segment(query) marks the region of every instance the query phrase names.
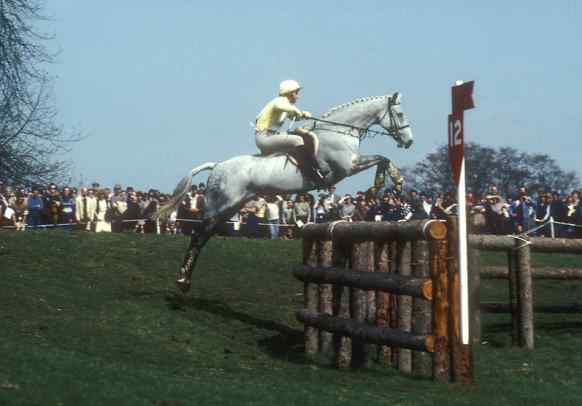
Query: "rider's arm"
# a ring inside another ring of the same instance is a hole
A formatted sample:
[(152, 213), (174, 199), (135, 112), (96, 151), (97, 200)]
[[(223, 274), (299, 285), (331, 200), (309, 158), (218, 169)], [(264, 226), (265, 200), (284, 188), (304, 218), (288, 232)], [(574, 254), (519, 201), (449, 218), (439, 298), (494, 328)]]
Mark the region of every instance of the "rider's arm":
[(274, 108), (281, 111), (286, 112), (291, 118), (296, 117), (300, 118), (304, 115), (302, 111), (292, 104), (289, 101), (286, 97), (278, 97), (275, 101)]

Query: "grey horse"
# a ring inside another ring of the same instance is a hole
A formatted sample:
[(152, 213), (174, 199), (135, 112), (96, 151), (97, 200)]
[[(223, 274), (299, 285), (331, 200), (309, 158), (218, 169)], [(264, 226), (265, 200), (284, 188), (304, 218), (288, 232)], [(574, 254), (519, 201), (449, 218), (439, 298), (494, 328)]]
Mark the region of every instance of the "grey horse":
[[(287, 154), (264, 155), (248, 155), (235, 157), (219, 163), (208, 162), (192, 169), (189, 174), (180, 181), (168, 203), (160, 208), (155, 217), (164, 217), (176, 209), (191, 189), (192, 177), (202, 171), (211, 171), (207, 181), (205, 199), (205, 207), (202, 225), (192, 234), (190, 244), (177, 277), (177, 285), (184, 293), (190, 289), (192, 273), (201, 250), (216, 231), (218, 225), (229, 219), (257, 194), (291, 193), (306, 192), (314, 189), (318, 186), (310, 179), (306, 178)], [(380, 133), (392, 136), (400, 147), (409, 148), (413, 140), (409, 123), (401, 108), (401, 95), (397, 92), (391, 95), (368, 97), (359, 99), (334, 107), (320, 118), (314, 118), (308, 129), (317, 135), (319, 142), (317, 158), (327, 186), (333, 185), (345, 178), (380, 164), (389, 175), (397, 190), (401, 189), (403, 180), (397, 167), (387, 158), (381, 155), (359, 155), (359, 146), (362, 139), (369, 133), (379, 133), (369, 128), (374, 125), (379, 125), (385, 130)]]

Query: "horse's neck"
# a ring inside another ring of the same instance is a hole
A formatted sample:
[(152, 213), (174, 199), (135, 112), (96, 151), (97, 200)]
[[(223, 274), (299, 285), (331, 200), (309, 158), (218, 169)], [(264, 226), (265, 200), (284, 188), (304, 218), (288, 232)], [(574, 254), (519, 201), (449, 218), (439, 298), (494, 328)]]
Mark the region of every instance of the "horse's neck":
[[(322, 117), (326, 122), (316, 124), (316, 128), (323, 129), (318, 134), (325, 136), (331, 133), (347, 136), (346, 140), (349, 144), (358, 143), (357, 135), (357, 131), (348, 127), (351, 126), (366, 129), (376, 122), (380, 113), (387, 103), (385, 97), (374, 97), (376, 98), (363, 99), (362, 101), (358, 100), (334, 108)], [(346, 126), (339, 125), (344, 123)]]
[(386, 96), (379, 96), (360, 99), (332, 108), (328, 113), (324, 114), (323, 118), (330, 121), (348, 124), (354, 126), (366, 128), (375, 123), (383, 109), (386, 108)]

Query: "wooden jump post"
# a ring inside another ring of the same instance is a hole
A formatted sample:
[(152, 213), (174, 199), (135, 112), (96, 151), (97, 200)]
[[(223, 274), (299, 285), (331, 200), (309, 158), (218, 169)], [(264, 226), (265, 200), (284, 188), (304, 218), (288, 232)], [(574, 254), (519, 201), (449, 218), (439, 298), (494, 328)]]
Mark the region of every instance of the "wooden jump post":
[(403, 223), (375, 222), (309, 224), (303, 229), (304, 266), (294, 271), (294, 276), (305, 283), (305, 307), (297, 312), (297, 319), (305, 324), (305, 349), (307, 354), (325, 353), (334, 354), (337, 368), (359, 368), (367, 366), (371, 357), (395, 367), (403, 372), (420, 376), (432, 376), (435, 380), (445, 382), (457, 381), (469, 383), (472, 379), (472, 363), (455, 359), (456, 340), (460, 337), (454, 332), (460, 312), (453, 294), (455, 279), (449, 270), (455, 269), (449, 256), (446, 223), (432, 220), (416, 220)]
[(570, 239), (551, 239), (535, 237), (488, 235), (469, 235), (469, 243), (472, 249), (507, 252), (508, 262), (507, 270), (499, 269), (483, 269), (475, 268), (472, 273), (483, 278), (498, 279), (508, 279), (509, 304), (489, 303), (481, 305), (481, 310), (495, 313), (510, 312), (512, 321), (512, 343), (528, 349), (535, 349), (534, 318), (534, 312), (568, 313), (579, 312), (582, 308), (582, 304), (534, 306), (533, 279), (573, 280), (582, 279), (582, 271), (576, 269), (554, 270), (532, 269), (531, 262), (531, 252), (582, 254), (582, 240)]

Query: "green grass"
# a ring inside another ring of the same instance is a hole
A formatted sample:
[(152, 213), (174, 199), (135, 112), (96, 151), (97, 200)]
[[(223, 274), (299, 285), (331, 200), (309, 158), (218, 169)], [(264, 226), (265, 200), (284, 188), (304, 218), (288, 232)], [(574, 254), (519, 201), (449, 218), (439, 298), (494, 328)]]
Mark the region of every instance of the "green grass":
[[(298, 405), (414, 405), (447, 404), (488, 405), (582, 404), (582, 357), (578, 349), (582, 344), (582, 316), (574, 315), (536, 317), (536, 351), (530, 352), (510, 347), (509, 316), (484, 315), (484, 344), (475, 347), (476, 384), (469, 387), (433, 383), (429, 380), (408, 377), (378, 364), (365, 371), (337, 371), (324, 359), (307, 359), (303, 354), (302, 327), (294, 318), (294, 311), (302, 305), (302, 285), (291, 277), (290, 271), (301, 259), (300, 242), (212, 239), (200, 260), (192, 291), (186, 296), (177, 293), (173, 281), (188, 241), (182, 237), (54, 232), (4, 233), (0, 233), (0, 404), (47, 405)], [(536, 297), (546, 302), (569, 302), (582, 297), (582, 284), (571, 282), (535, 282)], [(484, 280), (483, 300), (504, 300), (507, 296), (504, 283)], [(562, 263), (562, 259), (539, 257), (535, 262)]]

